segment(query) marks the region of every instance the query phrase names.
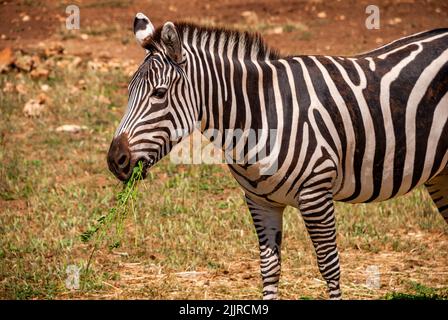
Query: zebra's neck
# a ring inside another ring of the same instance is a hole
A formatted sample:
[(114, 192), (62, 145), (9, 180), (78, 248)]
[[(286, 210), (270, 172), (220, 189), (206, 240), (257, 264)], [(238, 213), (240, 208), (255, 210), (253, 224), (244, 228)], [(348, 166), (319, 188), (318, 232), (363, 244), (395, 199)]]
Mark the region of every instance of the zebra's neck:
[(273, 82), (275, 70), (269, 74), (272, 78), (267, 80), (263, 75), (266, 69), (275, 69), (279, 57), (276, 52), (269, 49), (259, 36), (250, 34), (212, 28), (203, 28), (192, 25), (182, 24), (178, 26), (184, 46), (187, 60), (186, 67), (186, 73), (191, 85), (193, 99), (197, 107), (198, 119), (201, 123), (201, 131), (203, 132), (208, 129), (215, 129), (221, 132), (228, 129), (243, 129), (261, 127), (261, 123), (254, 122), (252, 118), (254, 114), (260, 115), (266, 107), (264, 96), (263, 81)]

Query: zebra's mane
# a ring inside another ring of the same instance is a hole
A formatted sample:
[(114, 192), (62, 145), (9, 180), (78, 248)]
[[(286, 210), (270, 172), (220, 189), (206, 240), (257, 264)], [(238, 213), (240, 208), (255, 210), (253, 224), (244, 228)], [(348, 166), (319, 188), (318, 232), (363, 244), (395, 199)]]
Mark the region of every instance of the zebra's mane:
[[(203, 26), (187, 22), (177, 22), (175, 25), (182, 39), (185, 32), (187, 31), (190, 36), (196, 32), (197, 38), (206, 40), (211, 34), (215, 33), (215, 39), (223, 39), (225, 45), (237, 47), (243, 45), (245, 56), (249, 56), (252, 52), (259, 60), (272, 59), (276, 59), (280, 58), (278, 51), (267, 46), (260, 34), (245, 31), (241, 31), (218, 27)], [(151, 40), (160, 45), (162, 27), (158, 27), (154, 33)], [(147, 49), (151, 49), (151, 43), (149, 43)]]

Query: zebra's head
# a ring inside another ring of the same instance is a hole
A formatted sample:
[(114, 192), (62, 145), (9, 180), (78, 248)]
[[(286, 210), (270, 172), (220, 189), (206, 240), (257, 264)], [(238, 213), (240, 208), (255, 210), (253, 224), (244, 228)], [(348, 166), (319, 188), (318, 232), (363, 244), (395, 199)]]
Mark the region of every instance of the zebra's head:
[(134, 33), (138, 42), (147, 52), (144, 60), (132, 78), (128, 87), (129, 95), (127, 110), (116, 131), (108, 153), (108, 165), (111, 172), (119, 179), (125, 181), (130, 177), (133, 169), (139, 161), (143, 161), (145, 171), (168, 153), (177, 142), (193, 131), (197, 115), (196, 109), (185, 97), (190, 90), (190, 84), (185, 75), (186, 58), (181, 38), (174, 24), (168, 21), (161, 27), (156, 30), (148, 18), (143, 13), (137, 13), (134, 22)]

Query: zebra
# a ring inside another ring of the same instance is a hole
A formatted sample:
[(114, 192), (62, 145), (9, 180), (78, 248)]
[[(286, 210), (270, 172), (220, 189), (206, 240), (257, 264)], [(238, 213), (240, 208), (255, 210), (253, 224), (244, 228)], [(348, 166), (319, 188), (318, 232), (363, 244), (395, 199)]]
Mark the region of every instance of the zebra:
[[(139, 160), (144, 163), (145, 172), (171, 151), (175, 145), (198, 126), (202, 133), (211, 128), (221, 133), (227, 129), (262, 129), (256, 144), (270, 146), (267, 163), (260, 159), (249, 163), (247, 139), (241, 138), (245, 155), (243, 163), (229, 163), (229, 170), (242, 188), (259, 240), (261, 273), (264, 299), (277, 299), (281, 265), (282, 217), (286, 205), (299, 209), (315, 251), (319, 270), (326, 283), (330, 299), (341, 299), (339, 254), (337, 249), (334, 201), (361, 203), (387, 200), (404, 194), (421, 185), (425, 185), (443, 218), (448, 221), (448, 29), (439, 29), (418, 33), (399, 39), (372, 51), (352, 56), (331, 56), (311, 55), (283, 56), (266, 45), (260, 35), (214, 27), (205, 27), (190, 23), (167, 22), (156, 29), (146, 15), (139, 13), (135, 16), (133, 28), (137, 41), (146, 51), (145, 57), (129, 84), (129, 100), (127, 109), (114, 135), (107, 158), (109, 169), (120, 180), (126, 181)], [(275, 170), (267, 175), (263, 168), (275, 166)], [(222, 142), (227, 138), (214, 136), (209, 139)], [(186, 132), (182, 135), (175, 131), (180, 128)], [(273, 138), (270, 129), (275, 129), (277, 133)]]

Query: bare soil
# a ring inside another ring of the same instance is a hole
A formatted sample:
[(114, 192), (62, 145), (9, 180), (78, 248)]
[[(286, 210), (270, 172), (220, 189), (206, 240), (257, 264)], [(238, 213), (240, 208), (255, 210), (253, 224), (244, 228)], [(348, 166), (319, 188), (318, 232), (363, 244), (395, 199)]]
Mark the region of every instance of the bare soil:
[[(42, 41), (60, 40), (64, 33), (69, 36), (64, 42), (69, 53), (82, 53), (97, 56), (104, 55), (112, 57), (141, 59), (142, 52), (135, 43), (132, 32), (132, 23), (135, 13), (140, 11), (146, 13), (157, 27), (166, 21), (191, 21), (243, 29), (247, 26), (262, 33), (269, 44), (284, 54), (322, 54), (347, 55), (368, 50), (400, 37), (428, 29), (444, 27), (448, 26), (448, 2), (443, 0), (433, 1), (401, 0), (384, 0), (374, 1), (380, 10), (380, 30), (370, 30), (365, 27), (366, 8), (372, 1), (333, 1), (249, 0), (245, 1), (233, 0), (210, 1), (198, 0), (187, 1), (173, 0), (154, 0), (149, 2), (129, 1), (77, 1), (81, 14), (81, 30), (64, 31), (66, 16), (65, 5), (51, 1), (21, 1), (4, 1), (0, 6), (0, 34), (6, 36), (6, 40), (0, 40), (0, 49), (7, 46), (18, 48), (32, 46)], [(80, 35), (89, 30), (95, 35), (86, 40), (81, 40)], [(268, 26), (283, 26), (283, 32), (277, 33)], [(29, 21), (23, 22), (23, 16), (29, 16)]]

